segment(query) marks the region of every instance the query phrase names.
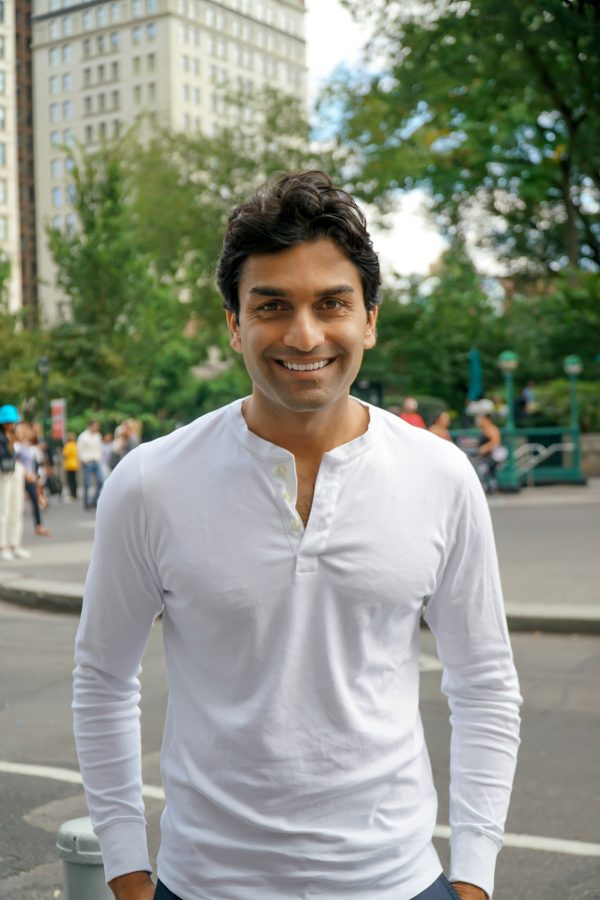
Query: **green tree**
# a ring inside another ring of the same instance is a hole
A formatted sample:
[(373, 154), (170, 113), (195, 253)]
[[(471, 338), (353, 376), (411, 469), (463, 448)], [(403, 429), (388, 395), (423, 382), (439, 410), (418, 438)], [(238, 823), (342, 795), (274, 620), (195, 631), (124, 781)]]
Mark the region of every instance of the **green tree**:
[(193, 361), (190, 342), (185, 333), (187, 311), (169, 287), (160, 283), (153, 273), (152, 260), (135, 239), (131, 209), (127, 201), (127, 174), (119, 146), (82, 154), (72, 170), (79, 227), (73, 230), (49, 229), (49, 243), (58, 271), (58, 284), (71, 302), (71, 317), (54, 328), (51, 334), (53, 365), (63, 377), (60, 386), (75, 412), (103, 406), (134, 415), (145, 409), (158, 411), (165, 416), (173, 414), (194, 390), (190, 368)]
[(600, 37), (600, 16), (597, 3), (548, 0), (544, 4), (514, 0), (417, 0), (408, 4), (394, 0), (344, 0), (344, 4), (357, 16), (369, 21), (374, 31), (371, 51), (379, 71), (350, 79), (342, 76), (327, 95), (338, 125), (340, 144), (350, 152), (357, 190), (367, 199), (379, 202), (398, 191), (423, 186), (432, 194), (437, 222), (447, 234), (473, 237), (504, 260), (510, 272), (545, 273), (568, 265), (597, 270), (600, 266)]

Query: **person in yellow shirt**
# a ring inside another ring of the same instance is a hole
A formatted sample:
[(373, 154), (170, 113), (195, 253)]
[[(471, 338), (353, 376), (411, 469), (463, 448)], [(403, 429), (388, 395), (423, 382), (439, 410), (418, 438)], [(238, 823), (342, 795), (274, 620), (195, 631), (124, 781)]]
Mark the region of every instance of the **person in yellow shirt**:
[(71, 498), (77, 500), (77, 473), (79, 469), (79, 462), (76, 439), (74, 433), (69, 433), (66, 442), (63, 447), (63, 467), (66, 474), (67, 481)]

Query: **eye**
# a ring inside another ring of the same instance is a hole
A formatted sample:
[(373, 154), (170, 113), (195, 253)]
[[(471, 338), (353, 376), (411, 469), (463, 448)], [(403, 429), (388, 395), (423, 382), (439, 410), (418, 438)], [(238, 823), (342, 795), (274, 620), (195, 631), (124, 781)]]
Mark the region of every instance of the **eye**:
[(321, 305), (323, 309), (330, 311), (335, 311), (343, 308), (344, 306), (343, 302), (337, 298), (332, 297), (328, 298), (323, 298)]
[(259, 306), (259, 311), (266, 312), (278, 311), (281, 307), (280, 301), (275, 300), (271, 300), (264, 303)]

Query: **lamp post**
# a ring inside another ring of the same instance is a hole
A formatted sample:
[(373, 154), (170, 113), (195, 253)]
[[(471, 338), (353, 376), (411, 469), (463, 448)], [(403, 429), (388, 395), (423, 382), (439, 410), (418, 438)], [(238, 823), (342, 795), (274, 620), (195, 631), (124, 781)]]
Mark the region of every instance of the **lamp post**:
[(585, 481), (581, 469), (580, 434), (579, 416), (577, 386), (577, 380), (582, 371), (583, 367), (582, 361), (579, 356), (573, 354), (566, 357), (563, 362), (563, 368), (570, 381), (571, 401), (571, 423), (570, 427), (572, 432), (574, 446), (573, 457), (573, 468), (577, 481), (584, 483)]
[(43, 437), (46, 442), (48, 438), (49, 399), (48, 386), (48, 378), (51, 366), (50, 361), (48, 356), (44, 356), (38, 359), (37, 365), (38, 371), (42, 379), (43, 401)]
[(519, 364), (518, 356), (514, 351), (506, 350), (499, 355), (497, 362), (503, 374), (505, 381), (505, 392), (507, 408), (507, 419), (504, 434), (504, 438), (508, 453), (506, 465), (499, 474), (499, 485), (506, 491), (516, 492), (520, 490), (520, 485), (515, 462), (515, 443), (514, 398), (514, 374)]

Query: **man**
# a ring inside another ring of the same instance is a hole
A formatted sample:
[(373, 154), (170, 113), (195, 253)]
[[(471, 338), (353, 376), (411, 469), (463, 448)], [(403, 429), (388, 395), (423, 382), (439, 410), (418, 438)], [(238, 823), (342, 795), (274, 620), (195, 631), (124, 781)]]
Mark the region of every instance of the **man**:
[[(75, 729), (86, 791), (110, 886), (118, 900), (277, 900), (320, 897), (324, 900), (434, 900), (451, 897), (476, 900), (490, 896), (517, 751), (519, 692), (508, 640), (488, 510), (468, 460), (455, 447), (349, 396), (365, 350), (375, 345), (379, 267), (362, 215), (351, 198), (319, 171), (280, 177), (231, 213), (218, 270), (233, 348), (242, 354), (252, 383), (252, 394), (126, 456), (108, 482), (101, 503), (76, 652)], [(150, 876), (141, 794), (138, 675), (149, 630), (161, 612), (170, 691), (162, 754), (166, 806), (162, 819), (156, 895)], [(436, 818), (436, 800), (418, 707), (420, 617), (423, 611), (438, 643), (453, 720), (451, 810), (453, 888), (446, 879), (431, 840)]]
[[(102, 458), (102, 439), (99, 421), (91, 420), (84, 431), (79, 436), (77, 442), (77, 451), (83, 474), (83, 505), (85, 509), (95, 508), (102, 490), (104, 479), (101, 466)], [(96, 491), (94, 499), (90, 501), (89, 496), (92, 479), (94, 479)]]
[(402, 410), (399, 415), (401, 419), (416, 427), (425, 429), (426, 425), (422, 417), (418, 411), (418, 401), (412, 397), (406, 397), (403, 402)]

